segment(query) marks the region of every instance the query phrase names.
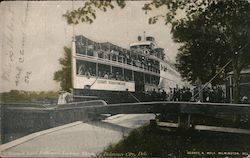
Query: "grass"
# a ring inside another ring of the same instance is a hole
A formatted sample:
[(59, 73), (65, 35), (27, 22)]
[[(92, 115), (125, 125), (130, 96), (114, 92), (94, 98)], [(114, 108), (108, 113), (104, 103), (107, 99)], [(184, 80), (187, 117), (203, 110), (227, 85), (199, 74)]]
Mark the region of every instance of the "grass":
[(223, 157), (235, 155), (241, 157), (246, 157), (250, 152), (250, 139), (249, 135), (230, 134), (214, 132), (207, 132), (189, 131), (181, 132), (177, 130), (170, 130), (166, 128), (162, 129), (158, 127), (154, 127), (147, 125), (132, 131), (129, 136), (126, 137), (118, 143), (109, 146), (109, 147), (97, 156), (102, 157), (183, 157), (187, 158), (206, 157)]
[(40, 100), (50, 100), (57, 99), (58, 97), (58, 92), (50, 91), (39, 91), (41, 92), (33, 91), (28, 91), (16, 90), (12, 90), (8, 92), (1, 93), (0, 100), (1, 98), (1, 102), (28, 102)]

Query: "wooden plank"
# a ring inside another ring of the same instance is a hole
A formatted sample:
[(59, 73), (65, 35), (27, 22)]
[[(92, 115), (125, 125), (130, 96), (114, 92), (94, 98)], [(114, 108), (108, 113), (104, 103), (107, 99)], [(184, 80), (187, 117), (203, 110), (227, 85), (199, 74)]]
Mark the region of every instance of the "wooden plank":
[(179, 125), (178, 123), (164, 122), (157, 122), (157, 125), (163, 127), (172, 127), (176, 128), (180, 126)]
[(208, 126), (203, 125), (196, 125), (195, 124), (194, 129), (204, 131), (208, 131), (223, 132), (230, 133), (245, 134), (250, 134), (250, 130), (244, 129), (233, 128), (225, 127)]

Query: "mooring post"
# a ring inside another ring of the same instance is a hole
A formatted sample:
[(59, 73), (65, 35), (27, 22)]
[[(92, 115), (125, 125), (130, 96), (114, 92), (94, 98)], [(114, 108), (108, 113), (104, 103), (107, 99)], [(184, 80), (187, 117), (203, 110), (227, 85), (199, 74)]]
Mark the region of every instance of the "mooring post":
[(178, 116), (178, 120), (179, 128), (183, 130), (189, 130), (191, 126), (191, 114), (181, 114)]

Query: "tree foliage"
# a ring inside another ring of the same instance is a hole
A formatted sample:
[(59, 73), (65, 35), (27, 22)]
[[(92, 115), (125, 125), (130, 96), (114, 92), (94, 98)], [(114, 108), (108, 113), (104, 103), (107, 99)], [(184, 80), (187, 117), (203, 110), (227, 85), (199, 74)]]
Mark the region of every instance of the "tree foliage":
[[(240, 49), (247, 46), (249, 42), (249, 33), (250, 5), (247, 0), (199, 0), (201, 1), (189, 0), (184, 1), (180, 0), (153, 0), (152, 2), (145, 4), (143, 8), (145, 11), (149, 11), (155, 8), (164, 7), (164, 5), (167, 9), (165, 13), (150, 18), (148, 22), (152, 24), (161, 18), (165, 19), (165, 24), (171, 24), (172, 26), (173, 39), (177, 42), (184, 44), (179, 48), (179, 53), (177, 57), (178, 67), (184, 65), (188, 67), (185, 69), (181, 69), (183, 76), (190, 81), (194, 81), (198, 74), (203, 78), (203, 81), (207, 80), (209, 74), (202, 73), (206, 67), (208, 69), (205, 73), (214, 72), (229, 60), (236, 58), (235, 54), (238, 54), (238, 68), (241, 69), (248, 64), (249, 53), (243, 53), (249, 49)], [(177, 13), (185, 12), (185, 16), (180, 17)], [(213, 68), (210, 66), (213, 65)], [(194, 70), (194, 72), (190, 71)]]
[(1, 102), (24, 102), (24, 101), (26, 102), (42, 100), (44, 101), (44, 99), (50, 100), (54, 100), (58, 98), (58, 93), (53, 91), (39, 91), (41, 92), (36, 91), (32, 91), (14, 90), (10, 90), (12, 91), (2, 93), (0, 99)]
[[(199, 0), (201, 1), (189, 0), (184, 1), (176, 0), (154, 0), (150, 3), (145, 4), (144, 10), (148, 11), (155, 7), (156, 8), (166, 6), (168, 10), (165, 14), (155, 16), (149, 19), (149, 23), (155, 23), (159, 18), (163, 18), (166, 24), (172, 24), (172, 29), (173, 39), (177, 42), (181, 43), (182, 45), (179, 50), (176, 60), (177, 60), (177, 66), (183, 78), (194, 83), (198, 77), (204, 83), (206, 82), (219, 72), (219, 71), (226, 63), (231, 62), (230, 66), (225, 69), (224, 72), (233, 71), (234, 73), (233, 77), (234, 81), (234, 102), (237, 103), (239, 99), (239, 88), (240, 72), (244, 67), (248, 67), (250, 63), (249, 42), (250, 20), (250, 3), (246, 0)], [(218, 83), (224, 75), (222, 74), (212, 83)], [(184, 17), (177, 16), (181, 11), (186, 13)]]
[(61, 66), (61, 69), (55, 72), (54, 75), (54, 80), (60, 83), (61, 90), (67, 91), (70, 92), (70, 90), (72, 87), (72, 80), (71, 59), (71, 48), (65, 47), (64, 48), (64, 57), (59, 59), (59, 62)]
[(96, 11), (99, 10), (105, 12), (109, 9), (113, 9), (115, 5), (117, 5), (121, 8), (124, 8), (126, 4), (125, 1), (126, 0), (114, 0), (116, 1), (110, 0), (89, 0), (84, 3), (83, 7), (79, 7), (78, 9), (70, 11), (67, 11), (63, 16), (67, 19), (67, 23), (69, 24), (88, 23), (90, 24), (93, 23), (94, 19), (96, 19)]
[[(232, 71), (234, 67), (240, 71), (249, 64), (249, 56), (248, 49), (246, 49), (249, 42), (248, 36), (250, 27), (248, 13), (249, 5), (247, 2), (239, 1), (235, 2), (231, 1), (221, 2), (210, 4), (202, 13), (195, 16), (192, 19), (179, 22), (172, 31), (174, 40), (185, 44), (180, 49), (177, 58), (177, 67), (180, 71), (183, 77), (190, 81), (194, 82), (198, 76), (204, 83), (212, 77), (219, 72), (219, 71), (225, 64), (231, 60), (239, 63), (226, 68), (225, 72)], [(223, 75), (222, 73), (221, 75), (214, 83), (218, 82)]]

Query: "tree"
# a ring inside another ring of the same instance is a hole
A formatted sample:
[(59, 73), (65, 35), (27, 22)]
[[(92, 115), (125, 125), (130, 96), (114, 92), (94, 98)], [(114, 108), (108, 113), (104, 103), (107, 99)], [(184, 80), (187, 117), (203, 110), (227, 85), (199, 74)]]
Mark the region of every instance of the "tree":
[[(224, 73), (231, 71), (233, 71), (233, 93), (234, 103), (239, 103), (240, 73), (244, 67), (249, 67), (250, 63), (249, 38), (250, 25), (249, 21), (250, 17), (250, 3), (246, 0), (202, 0), (198, 1), (192, 0), (183, 1), (177, 0), (154, 0), (150, 3), (145, 4), (144, 10), (148, 11), (158, 7), (166, 6), (168, 10), (165, 14), (155, 16), (149, 19), (149, 23), (154, 23), (161, 18), (164, 18), (166, 24), (171, 24), (172, 28), (173, 38), (175, 41), (183, 44), (180, 48), (177, 57), (177, 66), (183, 78), (194, 83), (198, 77), (204, 83), (217, 74), (222, 67), (227, 63), (230, 63), (230, 67), (226, 67)], [(212, 83), (218, 83), (224, 75), (222, 74)], [(177, 14), (185, 11), (186, 15), (180, 18)]]
[(59, 59), (59, 62), (61, 66), (62, 66), (60, 70), (56, 71), (54, 74), (54, 80), (58, 82), (60, 82), (60, 86), (62, 90), (70, 92), (70, 90), (72, 87), (72, 80), (71, 59), (71, 48), (65, 47), (64, 48), (64, 57)]
[[(203, 13), (198, 15), (191, 20), (182, 21), (174, 28), (173, 33), (173, 38), (178, 42), (184, 43), (184, 45), (180, 48), (180, 52), (177, 58), (180, 68), (185, 69), (184, 65), (181, 64), (180, 61), (185, 61), (193, 55), (192, 61), (196, 55), (198, 60), (202, 59), (201, 61), (191, 62), (191, 64), (195, 64), (202, 67), (202, 71), (207, 70), (204, 72), (212, 74), (208, 72), (214, 71), (213, 76), (216, 72), (216, 69), (220, 69), (225, 63), (236, 57), (235, 52), (241, 50), (245, 52), (242, 56), (247, 57), (246, 49), (241, 47), (246, 47), (248, 43), (248, 31), (249, 23), (247, 23), (246, 4), (244, 9), (241, 4), (235, 6), (231, 6), (234, 4), (225, 4), (225, 2), (221, 2), (216, 4), (210, 5)], [(230, 9), (240, 9), (242, 13), (236, 14), (232, 13), (228, 14), (223, 14), (230, 11), (224, 9), (231, 5)], [(235, 41), (236, 48), (232, 49), (232, 40), (236, 40)], [(246, 57), (241, 63), (243, 68), (246, 64)], [(195, 81), (197, 74), (191, 75)], [(190, 76), (186, 73), (182, 74), (186, 77)], [(211, 69), (208, 67), (212, 66), (212, 71)], [(203, 77), (205, 75), (207, 74), (202, 74)], [(206, 80), (206, 76), (205, 78), (204, 83)], [(241, 17), (240, 19), (236, 17)], [(234, 35), (234, 37), (230, 36)]]
[[(198, 77), (204, 82), (208, 81), (208, 79), (217, 74), (220, 69), (228, 62), (231, 62), (231, 67), (226, 68), (225, 72), (233, 71), (233, 93), (234, 103), (239, 103), (240, 81), (240, 73), (243, 68), (248, 66), (250, 61), (249, 48), (249, 31), (250, 27), (249, 18), (249, 14), (250, 4), (246, 1), (237, 1), (231, 0), (229, 1), (219, 1), (219, 2), (210, 4), (203, 12), (197, 15), (193, 15), (193, 18), (178, 23), (173, 30), (173, 35), (174, 39), (180, 42), (185, 43), (179, 51), (180, 51), (177, 57), (177, 67), (180, 71), (183, 77), (193, 81)], [(221, 78), (217, 78), (217, 80)]]

